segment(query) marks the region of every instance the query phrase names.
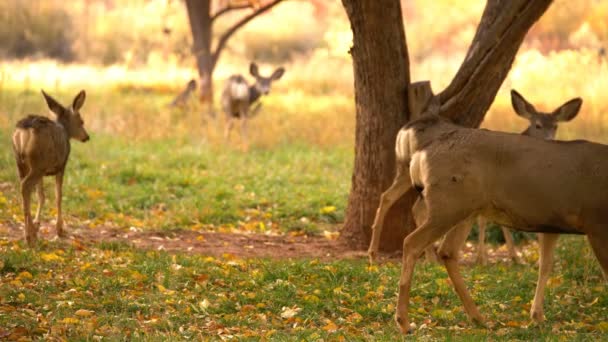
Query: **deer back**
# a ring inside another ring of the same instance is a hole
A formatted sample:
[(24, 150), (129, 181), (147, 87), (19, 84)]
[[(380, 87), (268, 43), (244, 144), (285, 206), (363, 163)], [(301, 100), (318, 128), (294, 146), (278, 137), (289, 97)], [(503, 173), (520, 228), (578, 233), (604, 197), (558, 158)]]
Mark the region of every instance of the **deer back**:
[(69, 156), (70, 150), (70, 143), (66, 131), (56, 122), (46, 117), (35, 115), (29, 115), (17, 123), (15, 131), (12, 138), (14, 151), (16, 156), (17, 163), (30, 169), (34, 169), (42, 174), (49, 175), (56, 173), (64, 168)]

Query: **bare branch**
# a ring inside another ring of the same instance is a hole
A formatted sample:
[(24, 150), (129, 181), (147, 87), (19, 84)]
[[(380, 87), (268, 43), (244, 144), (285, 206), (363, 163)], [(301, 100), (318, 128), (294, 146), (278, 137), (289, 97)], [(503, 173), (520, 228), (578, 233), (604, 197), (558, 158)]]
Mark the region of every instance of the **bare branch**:
[(227, 4), (224, 8), (223, 8), (219, 10), (214, 14), (212, 15), (210, 19), (211, 23), (216, 19), (222, 15), (231, 11), (236, 10), (251, 8), (253, 8), (252, 4), (234, 5)]
[(212, 64), (213, 62), (212, 69), (218, 61), (220, 55), (228, 40), (235, 32), (256, 17), (269, 10), (284, 0), (274, 0), (262, 6), (253, 12), (243, 18), (237, 22), (230, 28), (226, 32), (222, 34), (213, 53)]

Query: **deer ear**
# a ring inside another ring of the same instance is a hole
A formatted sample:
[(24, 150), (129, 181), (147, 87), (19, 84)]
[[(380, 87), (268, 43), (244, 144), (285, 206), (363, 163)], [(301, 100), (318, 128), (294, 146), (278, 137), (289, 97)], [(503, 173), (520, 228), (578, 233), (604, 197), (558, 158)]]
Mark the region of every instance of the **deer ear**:
[(255, 62), (251, 62), (250, 67), (250, 74), (255, 77), (259, 77), (258, 68), (257, 64)]
[(284, 73), (285, 71), (286, 70), (282, 67), (280, 67), (276, 69), (271, 76), (271, 79), (275, 81), (280, 79)]
[(65, 108), (58, 102), (52, 97), (49, 95), (43, 90), (41, 90), (42, 93), (44, 97), (48, 107), (53, 113), (59, 117), (63, 115), (64, 115)]
[(84, 90), (81, 90), (74, 99), (73, 101), (72, 108), (76, 111), (80, 109), (84, 103), (86, 96), (86, 94)]
[(576, 98), (567, 102), (554, 111), (552, 114), (556, 119), (558, 121), (569, 121), (576, 117), (581, 107), (583, 102), (581, 98)]
[(511, 89), (511, 99), (512, 105), (515, 111), (518, 115), (523, 117), (527, 119), (531, 119), (533, 114), (537, 112), (533, 105), (526, 101), (523, 96), (516, 91), (517, 90)]

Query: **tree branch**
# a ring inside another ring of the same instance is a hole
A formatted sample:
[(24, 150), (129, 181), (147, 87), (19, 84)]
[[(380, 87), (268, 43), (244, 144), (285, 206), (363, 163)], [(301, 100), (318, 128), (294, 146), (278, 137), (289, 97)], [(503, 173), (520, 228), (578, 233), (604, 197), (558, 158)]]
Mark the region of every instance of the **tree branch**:
[(441, 106), (441, 113), (462, 125), (472, 127), (478, 127), (491, 104), (512, 65), (516, 54), (526, 34), (532, 25), (538, 20), (551, 4), (552, 0), (514, 0), (508, 1), (488, 0), (475, 36), (463, 63), (449, 86), (438, 95)]
[(230, 28), (221, 36), (213, 53), (212, 63), (212, 69), (218, 61), (220, 55), (228, 40), (235, 32), (246, 24), (253, 19), (263, 13), (269, 10), (284, 0), (274, 0), (259, 8), (250, 14), (244, 17), (236, 23)]
[(251, 8), (253, 8), (254, 7), (250, 4), (242, 5), (232, 5), (228, 4), (228, 5), (221, 9), (219, 11), (212, 15), (210, 19), (211, 23), (216, 19), (222, 15), (231, 11), (236, 10)]

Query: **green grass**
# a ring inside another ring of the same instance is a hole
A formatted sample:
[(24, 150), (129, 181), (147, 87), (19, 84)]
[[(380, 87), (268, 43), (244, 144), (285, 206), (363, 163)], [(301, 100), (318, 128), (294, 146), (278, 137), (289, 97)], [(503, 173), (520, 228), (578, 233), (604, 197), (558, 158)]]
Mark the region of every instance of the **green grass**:
[[(135, 226), (147, 229), (167, 229), (195, 227), (213, 229), (223, 226), (234, 226), (246, 229), (261, 229), (259, 223), (278, 230), (313, 229), (300, 219), (304, 217), (314, 223), (334, 223), (342, 219), (349, 183), (348, 173), (352, 162), (352, 152), (346, 148), (329, 149), (300, 145), (286, 145), (269, 150), (254, 149), (246, 153), (230, 148), (223, 149), (175, 139), (166, 139), (135, 143), (114, 137), (94, 135), (90, 143), (73, 142), (73, 153), (68, 164), (64, 194), (64, 210), (76, 220), (93, 225), (110, 221), (126, 227)], [(7, 132), (0, 132), (0, 182), (14, 183), (13, 191), (4, 195), (8, 203), (1, 211), (20, 216), (15, 166)], [(47, 201), (45, 218), (52, 217), (53, 201)], [(46, 178), (47, 194), (52, 194), (54, 187), (52, 178)], [(335, 212), (325, 213), (321, 210), (328, 206), (337, 207)], [(13, 215), (1, 215), (7, 218)]]
[[(0, 240), (0, 336), (9, 333), (13, 340), (26, 335), (39, 339), (66, 338), (70, 340), (152, 340), (217, 339), (226, 334), (241, 340), (395, 340), (398, 335), (393, 320), (400, 265), (391, 263), (370, 269), (364, 260), (321, 261), (308, 259), (288, 260), (244, 260), (227, 255), (218, 259), (190, 253), (173, 254), (136, 249), (123, 242), (101, 242), (92, 246), (72, 245), (43, 241), (37, 250), (25, 249), (23, 243)], [(191, 112), (160, 109), (169, 97), (138, 92), (106, 92), (90, 93), (84, 110), (92, 140), (85, 144), (74, 142), (66, 176), (64, 203), (67, 225), (135, 227), (146, 229), (246, 230), (283, 232), (297, 230), (315, 233), (343, 220), (352, 169), (353, 150), (346, 137), (352, 137), (352, 109), (341, 100), (314, 101), (304, 95), (294, 107), (290, 98), (278, 96), (265, 102), (265, 112), (251, 122), (252, 146), (248, 152), (242, 152), (236, 139), (225, 145), (221, 140), (221, 127), (211, 122), (206, 130), (211, 135), (201, 138), (199, 108)], [(608, 297), (597, 264), (580, 236), (561, 240), (555, 270), (548, 289), (545, 308), (548, 322), (541, 326), (529, 325), (528, 313), (537, 276), (535, 266), (499, 264), (488, 267), (462, 267), (475, 301), (491, 323), (488, 330), (470, 324), (441, 267), (434, 265), (419, 265), (415, 273), (410, 319), (419, 326), (427, 326), (408, 339), (455, 340), (607, 340)], [(23, 221), (9, 136), (16, 119), (29, 112), (41, 112), (44, 106), (38, 93), (7, 90), (0, 93), (0, 131), (0, 223), (19, 224)], [(47, 201), (44, 220), (53, 219), (53, 200)], [(71, 94), (62, 92), (56, 96), (66, 102)], [(50, 179), (45, 182), (49, 195), (53, 186)]]
[[(398, 264), (390, 263), (370, 268), (364, 260), (347, 260), (324, 262), (314, 259), (285, 260), (241, 259), (229, 255), (219, 258), (179, 253), (175, 254), (134, 249), (123, 243), (101, 243), (95, 246), (69, 245), (45, 242), (35, 251), (24, 249), (22, 244), (3, 241), (0, 246), (0, 333), (10, 332), (42, 339), (63, 337), (72, 340), (89, 340), (99, 337), (110, 340), (175, 340), (208, 338), (217, 339), (221, 335), (231, 335), (240, 340), (336, 340), (397, 340), (398, 333), (392, 320), (400, 269)], [(529, 325), (528, 313), (536, 279), (536, 269), (530, 265), (462, 268), (475, 300), (490, 322), (490, 329), (477, 328), (468, 321), (442, 266), (418, 264), (415, 275), (410, 312), (411, 320), (418, 325), (426, 324), (427, 328), (419, 330), (407, 340), (424, 338), (458, 340), (600, 340), (608, 338), (606, 322), (608, 299), (598, 266), (592, 259), (582, 238), (564, 238), (558, 253), (556, 272), (547, 291), (546, 305), (547, 323), (541, 326)], [(584, 277), (577, 276), (580, 268), (586, 269)]]

